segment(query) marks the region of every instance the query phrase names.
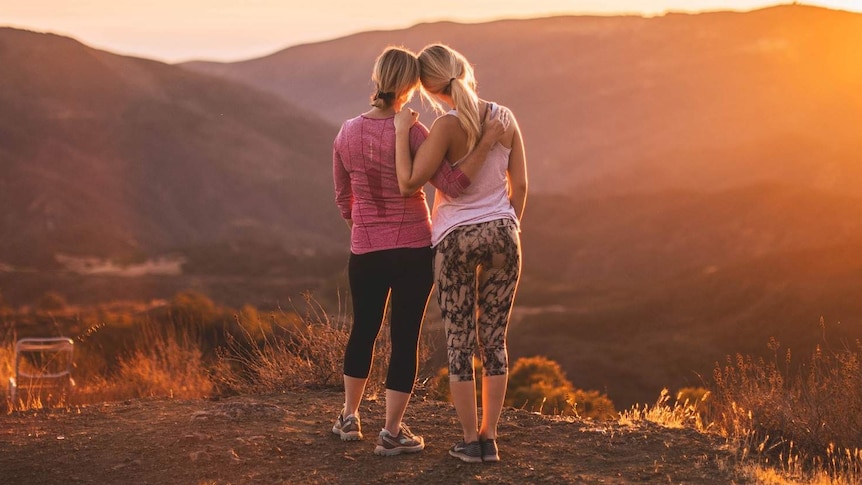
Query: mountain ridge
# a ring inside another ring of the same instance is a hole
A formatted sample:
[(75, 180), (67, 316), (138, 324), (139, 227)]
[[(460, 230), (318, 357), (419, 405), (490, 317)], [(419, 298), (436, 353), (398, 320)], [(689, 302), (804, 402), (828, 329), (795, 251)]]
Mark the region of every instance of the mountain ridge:
[[(768, 176), (810, 187), (812, 179), (827, 189), (859, 194), (859, 189), (847, 181), (862, 174), (851, 158), (861, 144), (852, 125), (862, 114), (862, 96), (855, 87), (862, 83), (862, 71), (849, 61), (858, 55), (853, 46), (862, 43), (862, 14), (806, 6), (786, 5), (745, 12), (715, 12), (644, 17), (555, 17), (470, 24), (427, 23), (400, 30), (367, 32), (324, 42), (291, 47), (258, 59), (214, 65), (203, 62), (186, 63), (182, 66), (244, 82), (320, 111), (324, 117), (336, 123), (362, 110), (372, 89), (369, 79), (373, 59), (387, 44), (401, 45), (417, 50), (429, 43), (443, 41), (462, 51), (475, 66), (481, 95), (513, 108), (525, 137), (534, 191), (620, 193), (700, 186), (719, 189), (750, 184)], [(789, 153), (784, 160), (763, 159), (777, 145)], [(753, 159), (763, 165), (747, 176)], [(434, 116), (425, 111), (422, 118), (428, 125)], [(825, 167), (810, 165), (816, 159), (824, 159)]]
[[(0, 101), (6, 108), (0, 118), (0, 162), (10, 169), (0, 176), (0, 186), (8, 187), (0, 197), (7, 214), (0, 222), (4, 236), (0, 241), (5, 263), (46, 265), (56, 252), (119, 258), (141, 257), (214, 240), (261, 238), (306, 248), (335, 249), (344, 237), (333, 208), (333, 222), (319, 220), (324, 209), (286, 211), (286, 207), (302, 208), (330, 190), (329, 145), (337, 127), (270, 94), (152, 60), (121, 56), (93, 49), (67, 37), (4, 28), (0, 30), (0, 59), (10, 72), (0, 90)], [(44, 247), (32, 248), (33, 240), (39, 240)]]

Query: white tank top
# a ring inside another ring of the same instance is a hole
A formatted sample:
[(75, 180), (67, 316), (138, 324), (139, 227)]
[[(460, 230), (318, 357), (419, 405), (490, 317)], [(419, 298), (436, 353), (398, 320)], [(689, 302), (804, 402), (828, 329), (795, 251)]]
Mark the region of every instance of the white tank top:
[[(456, 227), (507, 218), (513, 220), (518, 226), (518, 219), (509, 199), (509, 189), (507, 171), (511, 149), (505, 147), (498, 142), (493, 146), (478, 173), (472, 178), (469, 186), (458, 198), (450, 198), (440, 190), (436, 191), (432, 213), (432, 245), (436, 246), (450, 232)], [(491, 103), (492, 115), (500, 108), (497, 104)], [(457, 116), (457, 110), (450, 110), (447, 115)]]

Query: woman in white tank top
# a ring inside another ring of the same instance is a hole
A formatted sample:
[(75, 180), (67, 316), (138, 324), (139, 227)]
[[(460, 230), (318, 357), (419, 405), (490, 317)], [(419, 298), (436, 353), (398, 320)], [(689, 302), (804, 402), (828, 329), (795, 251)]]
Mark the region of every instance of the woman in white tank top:
[[(419, 55), (422, 92), (443, 115), (435, 120), (428, 137), (412, 161), (409, 148), (409, 129), (419, 116), (411, 110), (403, 110), (396, 117), (396, 171), (402, 195), (410, 195), (421, 187), (442, 163), (485, 157), (485, 161), (467, 174), (472, 182), (457, 199), (437, 192), (432, 213), (432, 243), (436, 249), (434, 270), (438, 299), (446, 331), (451, 394), (463, 431), (463, 439), (449, 450), (450, 455), (467, 462), (498, 461), (497, 426), (505, 397), (508, 371), (506, 336), (509, 318), (520, 274), (521, 257), (519, 227), (527, 192), (526, 156), (520, 130), (514, 117), (508, 109), (480, 99), (475, 92), (476, 83), (472, 68), (463, 55), (445, 45), (427, 46)], [(473, 363), (475, 353), (482, 359), (482, 418), (478, 419)]]

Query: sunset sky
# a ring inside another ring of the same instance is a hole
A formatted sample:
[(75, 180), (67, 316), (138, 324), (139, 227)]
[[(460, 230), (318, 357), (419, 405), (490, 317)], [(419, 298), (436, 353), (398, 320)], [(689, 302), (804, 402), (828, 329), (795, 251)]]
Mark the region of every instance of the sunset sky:
[[(353, 0), (317, 0), (302, 2), (278, 0), (154, 0), (147, 2), (127, 2), (112, 0), (0, 0), (0, 26), (11, 26), (68, 35), (92, 46), (116, 52), (172, 62), (199, 59), (231, 61), (261, 56), (289, 46), (339, 37), (366, 30), (403, 28), (422, 22), (438, 20), (479, 21), (501, 18), (537, 17), (558, 14), (608, 14), (627, 13), (655, 15), (668, 11), (747, 10), (771, 5), (777, 2), (757, 0), (618, 0), (610, 1), (588, 0), (442, 0), (419, 2), (396, 0), (379, 0), (375, 2), (357, 2)], [(862, 12), (862, 0), (815, 0), (802, 3)]]

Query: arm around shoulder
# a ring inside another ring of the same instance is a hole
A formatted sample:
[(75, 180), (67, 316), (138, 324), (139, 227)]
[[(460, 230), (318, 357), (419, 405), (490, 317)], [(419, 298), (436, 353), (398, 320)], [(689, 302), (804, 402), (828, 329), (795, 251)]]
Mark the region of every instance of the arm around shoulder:
[(504, 109), (499, 109), (494, 115), (489, 111), (486, 115), (481, 136), (476, 145), (465, 157), (458, 161), (453, 165), (461, 169), (468, 179), (473, 179), (478, 173), (492, 148), (505, 136), (509, 126), (509, 115), (508, 111)]
[(448, 138), (439, 125), (439, 118), (432, 126), (428, 136), (418, 149), (415, 156), (411, 158), (408, 130), (400, 129), (396, 126), (396, 174), (398, 179), (399, 187), (402, 196), (410, 196), (424, 186), (438, 170), (445, 157), (448, 146)]

